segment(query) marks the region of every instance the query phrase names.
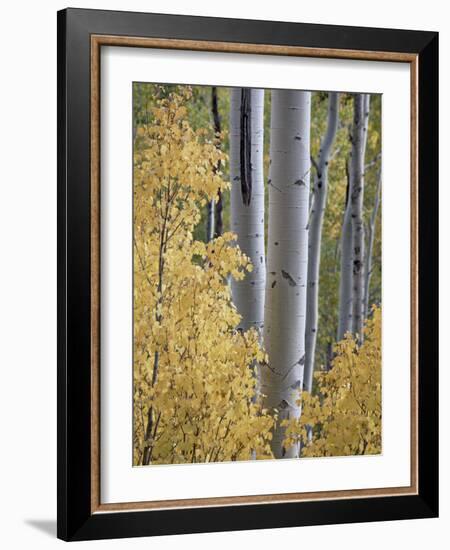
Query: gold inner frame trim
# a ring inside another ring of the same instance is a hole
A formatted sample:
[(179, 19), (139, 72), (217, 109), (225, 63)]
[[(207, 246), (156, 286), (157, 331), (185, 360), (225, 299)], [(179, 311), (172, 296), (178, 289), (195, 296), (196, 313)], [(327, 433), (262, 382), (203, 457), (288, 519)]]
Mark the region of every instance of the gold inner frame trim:
[[(240, 43), (133, 37), (106, 35), (91, 35), (91, 86), (90, 95), (91, 125), (90, 134), (91, 166), (90, 170), (91, 184), (91, 422), (91, 513), (118, 512), (123, 511), (226, 506), (338, 499), (414, 495), (418, 493), (418, 194), (418, 55), (409, 53), (321, 48)], [(411, 136), (411, 193), (410, 197), (411, 217), (411, 392), (411, 425), (410, 486), (385, 488), (255, 495), (137, 502), (101, 503), (100, 480), (100, 298), (100, 195), (101, 191), (100, 176), (100, 88), (101, 84), (100, 51), (102, 46), (131, 47), (252, 54), (399, 62), (410, 64), (411, 114), (410, 118)]]

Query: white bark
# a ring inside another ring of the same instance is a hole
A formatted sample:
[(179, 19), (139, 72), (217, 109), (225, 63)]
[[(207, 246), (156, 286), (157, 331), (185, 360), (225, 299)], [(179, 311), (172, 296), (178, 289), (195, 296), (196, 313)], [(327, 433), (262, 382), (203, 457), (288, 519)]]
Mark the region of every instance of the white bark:
[(265, 405), (270, 409), (278, 409), (278, 421), (273, 431), (272, 450), (276, 458), (290, 458), (298, 456), (298, 447), (283, 448), (285, 430), (279, 425), (282, 420), (300, 417), (300, 410), (296, 402), (303, 385), (303, 375), (305, 359), (305, 331), (308, 246), (308, 229), (310, 173), (310, 121), (311, 93), (288, 90), (272, 90), (269, 190), (269, 212), (266, 295), (264, 333), (264, 340), (269, 359), (268, 365), (261, 365), (261, 391), (265, 396)]
[(336, 135), (339, 117), (339, 94), (331, 91), (328, 95), (328, 108), (327, 129), (322, 141), (318, 160), (313, 193), (314, 197), (309, 226), (308, 280), (307, 285), (307, 308), (305, 344), (306, 350), (304, 380), (304, 389), (311, 393), (312, 387), (314, 366), (318, 324), (318, 308), (319, 286), (321, 243), (323, 222), (327, 199), (328, 183), (328, 167), (330, 159), (332, 146)]
[(364, 318), (364, 268), (365, 246), (363, 212), (364, 188), (364, 161), (367, 138), (370, 101), (370, 94), (355, 94), (354, 99), (354, 112), (351, 139), (352, 146), (348, 174), (348, 185), (347, 198), (342, 229), (341, 242), (340, 302), (339, 309), (338, 340), (342, 339), (348, 331), (361, 337)]
[(206, 241), (209, 241), (208, 242), (214, 238), (215, 216), (214, 217), (215, 211), (215, 203), (214, 199), (213, 199), (209, 201), (208, 206), (207, 216), (206, 237)]
[(370, 283), (372, 272), (372, 260), (377, 218), (381, 195), (381, 168), (378, 175), (376, 194), (374, 205), (368, 226), (368, 244), (365, 265), (365, 283), (364, 290), (365, 294), (364, 299), (364, 317), (367, 318), (369, 313)]
[(352, 234), (351, 213), (349, 205), (350, 201), (350, 178), (348, 164), (347, 167), (347, 184), (346, 203), (343, 220), (341, 235), (340, 281), (339, 294), (339, 314), (337, 340), (339, 341), (343, 339), (346, 333), (352, 331), (352, 315), (353, 311), (352, 304), (352, 292), (353, 278), (352, 271), (353, 267), (352, 258)]
[[(240, 328), (245, 331), (253, 327), (261, 333), (264, 321), (264, 306), (266, 271), (264, 237), (264, 188), (263, 165), (264, 135), (264, 90), (243, 90), (246, 94), (247, 112), (250, 116), (250, 123), (246, 128), (251, 130), (248, 136), (241, 134), (241, 117), (247, 115), (241, 111), (243, 89), (236, 88), (231, 91), (230, 118), (230, 167), (231, 189), (231, 231), (237, 234), (237, 243), (243, 252), (250, 258), (253, 268), (241, 281), (232, 280), (231, 285), (233, 302), (241, 316)], [(242, 139), (247, 139), (243, 153), (249, 152), (249, 168), (252, 174), (247, 174), (241, 165), (241, 153)]]
[(355, 335), (359, 337), (359, 341), (362, 342), (364, 319), (364, 282), (365, 240), (363, 215), (365, 154), (367, 140), (370, 99), (370, 94), (357, 94), (354, 99), (354, 115), (352, 137), (352, 146), (350, 192), (351, 219), (352, 223), (353, 269), (352, 330)]

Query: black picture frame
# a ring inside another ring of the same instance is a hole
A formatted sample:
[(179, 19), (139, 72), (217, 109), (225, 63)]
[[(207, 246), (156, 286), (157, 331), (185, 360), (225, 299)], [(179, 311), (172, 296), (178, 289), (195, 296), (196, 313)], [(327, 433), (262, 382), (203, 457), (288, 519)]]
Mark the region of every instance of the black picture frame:
[[(79, 540), (266, 528), (435, 517), (438, 513), (438, 33), (430, 32), (184, 16), (78, 9), (67, 9), (58, 12), (58, 425), (58, 511), (57, 536), (64, 540)], [(418, 493), (414, 495), (240, 505), (93, 513), (91, 506), (91, 376), (91, 266), (90, 123), (91, 35), (106, 35), (261, 44), (360, 51), (403, 52), (418, 56), (418, 248)]]

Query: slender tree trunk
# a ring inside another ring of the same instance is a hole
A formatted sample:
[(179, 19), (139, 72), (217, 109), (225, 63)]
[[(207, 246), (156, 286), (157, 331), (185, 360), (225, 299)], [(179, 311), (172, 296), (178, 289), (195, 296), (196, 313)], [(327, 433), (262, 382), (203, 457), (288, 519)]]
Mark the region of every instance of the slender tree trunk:
[(339, 94), (331, 91), (328, 95), (328, 114), (327, 129), (322, 141), (317, 166), (314, 188), (314, 198), (309, 225), (308, 281), (307, 294), (306, 334), (305, 339), (306, 354), (305, 358), (304, 387), (306, 391), (311, 392), (312, 387), (318, 324), (318, 307), (321, 243), (323, 222), (327, 199), (328, 183), (328, 168), (332, 146), (336, 135), (339, 116)]
[(369, 313), (370, 283), (372, 272), (372, 260), (377, 218), (381, 194), (381, 168), (378, 175), (376, 194), (374, 205), (368, 227), (368, 242), (365, 269), (365, 283), (364, 290), (365, 294), (364, 299), (364, 317), (367, 318)]
[[(170, 207), (169, 200), (167, 199), (165, 207), (161, 206), (161, 213), (163, 221), (160, 236), (160, 241), (158, 255), (158, 282), (157, 289), (159, 296), (157, 303), (157, 307), (155, 311), (155, 321), (159, 324), (162, 320), (162, 314), (160, 313), (163, 303), (163, 291), (165, 264), (165, 255), (167, 251), (167, 246), (169, 230), (168, 223)], [(159, 422), (160, 414), (154, 425), (154, 413), (153, 406), (150, 406), (147, 416), (147, 425), (145, 435), (145, 446), (142, 461), (142, 465), (146, 465), (150, 464), (153, 451), (153, 441), (157, 431)], [(157, 382), (159, 365), (159, 351), (155, 349), (151, 384), (152, 389)]]
[(264, 90), (236, 88), (231, 91), (230, 120), (230, 166), (231, 190), (231, 231), (237, 234), (237, 244), (251, 261), (253, 268), (241, 281), (231, 280), (233, 302), (241, 316), (240, 328), (245, 331), (253, 327), (261, 334), (264, 321), (264, 305), (266, 272), (265, 267), (264, 232), (264, 187), (263, 164), (264, 126)]
[(326, 353), (326, 372), (330, 371), (332, 367), (332, 362), (334, 358), (333, 349), (333, 343), (330, 341), (327, 342)]
[(267, 269), (264, 340), (270, 363), (261, 366), (261, 391), (265, 397), (265, 406), (278, 411), (278, 421), (273, 431), (272, 450), (276, 458), (290, 458), (298, 456), (298, 446), (283, 448), (285, 430), (279, 425), (284, 419), (300, 417), (300, 409), (297, 402), (303, 383), (305, 356), (305, 331), (308, 248), (308, 231), (310, 172), (310, 123), (311, 93), (288, 90), (273, 90), (271, 106), (271, 128), (269, 188), (269, 199), (268, 256)]
[(215, 232), (214, 236), (217, 237), (221, 236), (223, 233), (223, 196), (221, 191), (219, 189), (218, 194), (218, 199), (215, 205)]
[(367, 138), (370, 98), (370, 94), (354, 94), (354, 110), (352, 130), (350, 139), (352, 146), (349, 166), (347, 169), (348, 187), (341, 239), (340, 303), (339, 310), (338, 340), (342, 339), (347, 332), (355, 334), (362, 340), (362, 330), (364, 318), (364, 273), (365, 243), (363, 213), (364, 187), (364, 161)]
[(350, 199), (352, 230), (353, 254), (353, 298), (352, 331), (362, 343), (364, 318), (364, 287), (365, 279), (364, 272), (365, 250), (365, 240), (363, 215), (365, 154), (367, 140), (370, 99), (370, 94), (357, 94), (354, 99), (354, 111), (351, 168), (351, 188)]
[[(218, 106), (217, 88), (212, 86), (211, 96), (213, 123), (214, 121), (214, 130), (217, 149), (221, 147), (221, 121)], [(223, 202), (222, 193), (219, 189), (218, 198), (215, 203), (214, 228), (214, 237), (222, 236), (223, 230)], [(220, 170), (220, 160), (218, 168)]]
[(215, 200), (211, 199), (208, 204), (207, 216), (206, 237), (206, 241), (208, 242), (214, 238), (215, 221)]
[(346, 333), (352, 331), (352, 315), (353, 311), (352, 304), (352, 288), (353, 284), (352, 261), (352, 236), (351, 213), (349, 205), (350, 201), (350, 184), (349, 163), (347, 163), (347, 181), (346, 202), (341, 233), (341, 240), (340, 275), (339, 298), (339, 312), (337, 341), (343, 340)]

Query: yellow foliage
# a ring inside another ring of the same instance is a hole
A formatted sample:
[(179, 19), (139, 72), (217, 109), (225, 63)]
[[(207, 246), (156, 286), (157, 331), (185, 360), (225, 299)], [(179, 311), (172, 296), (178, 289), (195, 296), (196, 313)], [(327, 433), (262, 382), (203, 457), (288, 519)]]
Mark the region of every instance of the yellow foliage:
[[(308, 457), (358, 455), (363, 454), (379, 454), (381, 450), (381, 309), (373, 305), (372, 316), (366, 323), (364, 341), (360, 347), (350, 333), (334, 347), (335, 355), (330, 372), (320, 372), (315, 374), (319, 393), (315, 396), (304, 391), (301, 398), (302, 414), (299, 420), (286, 421), (286, 445), (291, 445), (299, 441), (307, 442), (302, 449), (302, 456)], [(308, 443), (308, 433), (311, 429), (311, 437)]]
[(255, 397), (255, 381), (250, 368), (262, 354), (256, 331), (241, 332), (236, 330), (240, 318), (232, 303), (226, 277), (242, 278), (252, 266), (234, 242), (234, 234), (227, 233), (207, 244), (194, 240), (193, 231), (200, 219), (202, 206), (227, 187), (217, 166), (223, 166), (227, 159), (202, 130), (194, 131), (187, 122), (185, 104), (192, 92), (184, 87), (155, 102), (151, 124), (137, 128), (135, 141), (134, 174), (134, 464), (225, 461), (272, 457), (269, 443), (273, 421)]

